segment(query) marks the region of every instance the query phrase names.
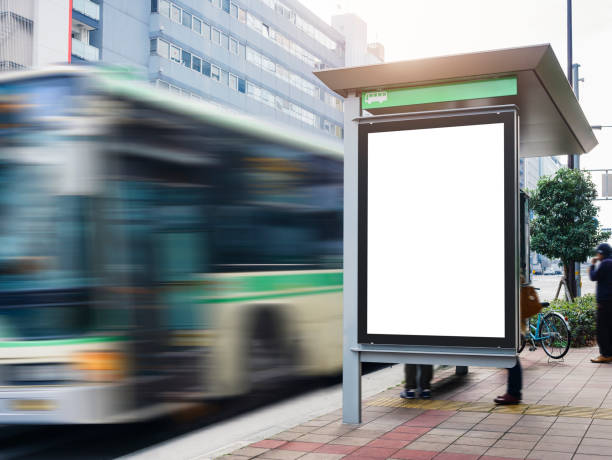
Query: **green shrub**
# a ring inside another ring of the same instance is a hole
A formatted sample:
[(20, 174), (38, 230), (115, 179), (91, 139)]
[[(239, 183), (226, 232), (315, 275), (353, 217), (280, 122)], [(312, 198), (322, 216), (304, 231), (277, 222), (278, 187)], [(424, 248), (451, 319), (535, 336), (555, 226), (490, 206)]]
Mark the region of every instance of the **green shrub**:
[(596, 311), (597, 307), (594, 295), (585, 295), (585, 296), (577, 298), (572, 302), (564, 301), (560, 300), (552, 301), (550, 306), (544, 309), (542, 313), (546, 313), (550, 311), (556, 311), (562, 314), (567, 320), (571, 330), (572, 342), (572, 346), (576, 347), (587, 346), (591, 346), (596, 344)]

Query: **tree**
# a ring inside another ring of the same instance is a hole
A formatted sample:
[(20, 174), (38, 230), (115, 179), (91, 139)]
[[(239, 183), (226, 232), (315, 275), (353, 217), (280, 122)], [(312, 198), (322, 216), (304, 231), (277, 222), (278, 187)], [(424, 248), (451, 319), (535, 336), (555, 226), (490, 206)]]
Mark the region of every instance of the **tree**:
[[(538, 182), (536, 190), (530, 193), (530, 207), (536, 215), (531, 222), (531, 249), (552, 259), (560, 259), (564, 267), (564, 280), (567, 281), (569, 271), (575, 261), (583, 262), (594, 253), (594, 248), (600, 243), (609, 239), (611, 232), (602, 232), (599, 223), (596, 218), (599, 210), (593, 203), (597, 195), (595, 186), (591, 179), (590, 174), (579, 170), (562, 168), (553, 176), (543, 176)], [(571, 297), (575, 296), (574, 287), (570, 287)]]

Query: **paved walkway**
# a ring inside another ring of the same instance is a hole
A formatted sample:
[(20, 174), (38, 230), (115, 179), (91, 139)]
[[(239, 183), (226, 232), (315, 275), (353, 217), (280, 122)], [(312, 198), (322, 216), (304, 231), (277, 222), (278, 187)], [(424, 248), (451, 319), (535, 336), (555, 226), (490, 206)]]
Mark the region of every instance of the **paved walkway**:
[(612, 459), (612, 364), (598, 365), (589, 362), (590, 357), (597, 355), (596, 348), (571, 349), (564, 361), (549, 360), (541, 350), (534, 352), (524, 351), (521, 356), (524, 370), (524, 404), (513, 407), (495, 407), (491, 402), (494, 397), (505, 392), (506, 371), (489, 368), (471, 368), (468, 376), (458, 381), (449, 377), (451, 371), (446, 371), (437, 376), (433, 401), (405, 401), (399, 398), (400, 386), (388, 389), (364, 401), (363, 422), (360, 426), (342, 425), (340, 411), (335, 411), (274, 435), (224, 456), (224, 460), (245, 460), (250, 458), (291, 460), (380, 459), (386, 458), (416, 460), (488, 460), (518, 458), (563, 460), (568, 459)]

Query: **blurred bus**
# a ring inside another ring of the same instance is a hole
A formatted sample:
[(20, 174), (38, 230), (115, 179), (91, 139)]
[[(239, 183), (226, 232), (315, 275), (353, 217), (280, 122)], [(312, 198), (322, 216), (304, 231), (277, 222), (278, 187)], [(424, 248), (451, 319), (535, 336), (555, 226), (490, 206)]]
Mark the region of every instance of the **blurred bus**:
[(0, 423), (106, 423), (142, 420), (197, 401), (230, 397), (281, 384), (289, 377), (337, 374), (341, 368), (342, 224), (342, 152), (336, 144), (288, 127), (233, 113), (214, 105), (158, 90), (117, 70), (72, 67), (0, 75)]

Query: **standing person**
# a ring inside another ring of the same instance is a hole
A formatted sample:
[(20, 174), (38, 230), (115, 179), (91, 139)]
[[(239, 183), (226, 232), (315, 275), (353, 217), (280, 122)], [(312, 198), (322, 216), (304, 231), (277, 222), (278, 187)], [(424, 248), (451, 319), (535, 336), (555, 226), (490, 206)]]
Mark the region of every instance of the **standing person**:
[[(539, 312), (542, 307), (536, 292), (534, 288), (526, 283), (525, 277), (521, 275), (520, 280), (520, 295), (519, 299), (520, 307), (520, 316), (521, 332), (524, 334), (527, 330), (526, 325), (529, 318)], [(522, 370), (519, 357), (517, 355), (516, 363), (513, 367), (508, 369), (507, 391), (504, 395), (496, 397), (494, 400), (495, 403), (501, 405), (508, 405), (521, 403), (522, 397)]]
[(516, 363), (514, 367), (508, 369), (507, 392), (501, 396), (497, 396), (494, 400), (495, 404), (504, 405), (518, 404), (522, 399), (522, 370), (519, 357), (517, 355), (516, 359)]
[(401, 398), (406, 399), (415, 399), (417, 392), (417, 370), (420, 370), (419, 386), (421, 391), (420, 396), (424, 399), (431, 399), (431, 382), (433, 375), (433, 365), (426, 365), (406, 364), (404, 368), (405, 374), (405, 388), (400, 395)]
[[(612, 362), (612, 248), (608, 243), (603, 243), (598, 246), (596, 251), (597, 255), (591, 261), (591, 265), (589, 268), (589, 276), (591, 280), (597, 282), (596, 290), (597, 310), (597, 340), (600, 351), (600, 356), (590, 359), (594, 363), (603, 363)], [(596, 267), (597, 261), (600, 264)]]

